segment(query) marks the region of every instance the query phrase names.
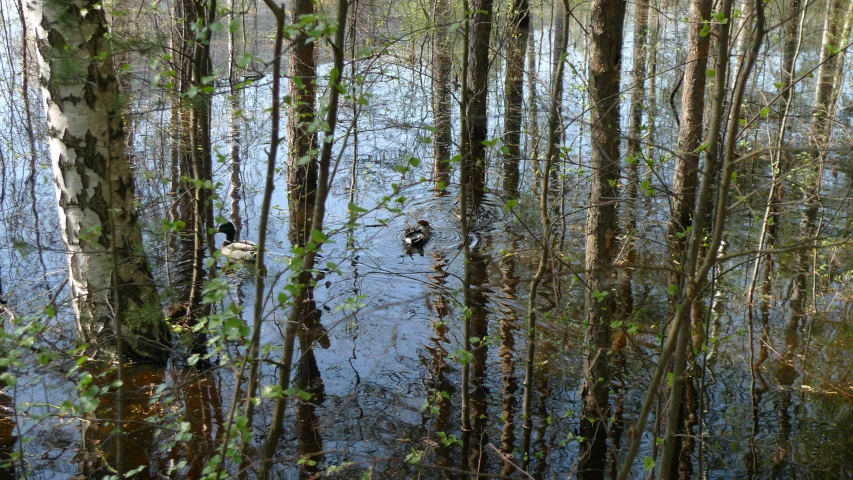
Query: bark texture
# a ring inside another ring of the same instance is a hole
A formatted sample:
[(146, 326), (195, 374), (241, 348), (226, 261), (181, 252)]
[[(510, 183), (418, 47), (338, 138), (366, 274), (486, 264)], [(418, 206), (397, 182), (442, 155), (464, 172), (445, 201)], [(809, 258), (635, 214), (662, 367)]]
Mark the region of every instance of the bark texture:
[(486, 147), (484, 143), (488, 134), (488, 114), (487, 110), (488, 96), (489, 52), (493, 4), (493, 0), (474, 0), (471, 6), (470, 26), (471, 30), (467, 88), (468, 88), (468, 101), (466, 115), (468, 126), (468, 142), (470, 154), (465, 160), (462, 178), (462, 182), (470, 186), (474, 204), (478, 204), (485, 190), (486, 184)]
[(588, 79), (590, 93), (591, 153), (590, 159), (591, 177), (590, 196), (586, 230), (585, 269), (588, 273), (585, 291), (586, 329), (584, 340), (585, 355), (582, 394), (582, 406), (581, 435), (587, 439), (583, 444), (578, 473), (578, 478), (602, 478), (605, 470), (606, 421), (609, 416), (610, 367), (608, 354), (611, 343), (610, 332), (610, 316), (614, 311), (613, 293), (614, 281), (613, 259), (617, 246), (615, 239), (617, 228), (617, 193), (615, 187), (619, 177), (619, 145), (620, 141), (619, 94), (622, 42), (626, 2), (618, 0), (594, 0), (591, 6), (590, 32), (591, 36)]
[(434, 135), (433, 142), (434, 172), (434, 180), (438, 188), (442, 184), (446, 186), (450, 179), (450, 161), (452, 142), (451, 107), (451, 84), (450, 80), (452, 65), (451, 41), (448, 32), (451, 19), (451, 9), (448, 0), (435, 0), (434, 20), (435, 26), (433, 31), (431, 59), (432, 79), (432, 103)]
[(675, 260), (680, 264), (684, 264), (681, 260), (685, 235), (681, 235), (691, 224), (690, 216), (695, 204), (699, 158), (697, 150), (702, 140), (707, 64), (710, 41), (710, 35), (702, 35), (703, 19), (710, 18), (711, 0), (691, 0), (691, 7), (688, 49), (683, 85), (681, 118), (678, 139), (678, 156), (676, 160), (672, 190), (674, 195), (669, 227), (669, 234)]
[(127, 358), (137, 360), (163, 361), (162, 348), (170, 339), (159, 308), (159, 300), (145, 256), (134, 198), (134, 182), (126, 156), (124, 127), (120, 110), (122, 101), (118, 92), (115, 70), (109, 53), (107, 20), (99, 3), (92, 0), (76, 0), (67, 2), (33, 1), (26, 4), (38, 45), (40, 78), (47, 121), (61, 232), (66, 250), (72, 301), (81, 341), (110, 344), (114, 340), (116, 311), (120, 314)]
[[(290, 94), (291, 100), (287, 124), (288, 152), (288, 168), (287, 181), (290, 210), (289, 237), (292, 245), (304, 245), (310, 231), (316, 196), (318, 177), (318, 166), (316, 158), (316, 134), (310, 129), (315, 117), (316, 73), (315, 44), (304, 31), (292, 39), (289, 62)], [(294, 0), (288, 18), (297, 25), (302, 16), (315, 14), (315, 9), (313, 0)]]
[(510, 6), (507, 19), (506, 69), (504, 89), (504, 109), (505, 113), (503, 143), (506, 148), (503, 156), (504, 160), (504, 179), (503, 186), (506, 195), (514, 198), (518, 195), (519, 165), (521, 158), (521, 136), (523, 113), (524, 66), (530, 27), (529, 14), (529, 4), (527, 0), (514, 0)]
[[(817, 75), (818, 79), (813, 109), (811, 129), (811, 146), (815, 149), (805, 170), (803, 197), (803, 215), (800, 226), (800, 235), (802, 243), (813, 243), (818, 235), (817, 215), (820, 208), (820, 198), (821, 178), (826, 158), (826, 150), (829, 146), (844, 61), (844, 55), (838, 51), (848, 42), (853, 14), (853, 3), (846, 0), (830, 0), (827, 4), (823, 35), (821, 44), (820, 67)], [(792, 301), (802, 304), (806, 294), (811, 252), (803, 250), (797, 253), (797, 268), (792, 296)]]

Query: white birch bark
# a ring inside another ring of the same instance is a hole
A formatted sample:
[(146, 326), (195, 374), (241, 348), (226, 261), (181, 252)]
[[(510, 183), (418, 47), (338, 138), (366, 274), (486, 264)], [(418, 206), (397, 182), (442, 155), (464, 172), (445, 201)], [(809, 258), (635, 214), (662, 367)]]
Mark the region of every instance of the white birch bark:
[[(81, 340), (89, 343), (110, 342), (115, 333), (113, 320), (118, 312), (122, 317), (127, 356), (132, 359), (152, 357), (152, 346), (161, 344), (169, 337), (159, 310), (159, 302), (142, 247), (142, 237), (137, 225), (133, 180), (125, 153), (125, 137), (114, 66), (108, 54), (108, 30), (101, 2), (92, 0), (29, 0), (27, 10), (37, 43), (40, 81), (48, 126), (51, 161), (53, 168), (61, 233), (65, 245), (73, 307)], [(117, 265), (118, 292), (114, 290), (113, 265)], [(144, 336), (147, 341), (143, 344), (137, 340)]]

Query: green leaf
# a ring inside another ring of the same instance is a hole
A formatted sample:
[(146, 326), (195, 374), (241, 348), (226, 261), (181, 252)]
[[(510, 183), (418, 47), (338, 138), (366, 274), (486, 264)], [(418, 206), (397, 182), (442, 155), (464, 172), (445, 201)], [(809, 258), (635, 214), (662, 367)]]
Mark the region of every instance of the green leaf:
[(712, 78), (715, 76), (716, 70), (714, 69), (707, 69), (706, 71), (706, 75), (708, 78)]
[(311, 233), (312, 240), (317, 243), (321, 243), (326, 241), (327, 237), (326, 236), (323, 232), (316, 230), (312, 230)]
[(283, 397), (281, 386), (276, 384), (268, 384), (261, 387), (261, 394), (262, 398), (279, 398)]
[(767, 118), (770, 110), (770, 107), (768, 106), (760, 110), (760, 114), (763, 118)]
[(673, 283), (670, 283), (668, 289), (668, 294), (671, 295), (675, 294), (677, 290), (677, 286)]
[(462, 349), (458, 349), (455, 353), (455, 357), (460, 364), (464, 366), (470, 363), (473, 359), (473, 353)]
[(504, 205), (504, 209), (507, 213), (508, 212), (517, 205), (517, 200), (515, 199), (509, 199), (511, 200), (507, 200), (506, 204)]
[(841, 49), (837, 47), (834, 45), (827, 43), (828, 44), (824, 44), (824, 48), (828, 51), (830, 55), (836, 55), (841, 52)]
[(361, 207), (357, 205), (352, 202), (349, 202), (348, 207), (348, 211), (352, 213), (366, 213), (368, 210)]
[(703, 26), (699, 33), (702, 38), (706, 37), (710, 32), (710, 25), (706, 22), (704, 22)]
[(656, 466), (656, 462), (653, 458), (649, 456), (645, 456), (644, 459), (643, 463), (643, 467), (646, 472), (650, 471)]

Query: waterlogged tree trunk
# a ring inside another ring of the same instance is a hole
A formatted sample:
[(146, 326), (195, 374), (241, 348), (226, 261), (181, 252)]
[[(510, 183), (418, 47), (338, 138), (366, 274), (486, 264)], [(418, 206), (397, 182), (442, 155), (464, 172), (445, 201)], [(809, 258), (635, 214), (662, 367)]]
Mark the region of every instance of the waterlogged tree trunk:
[(172, 209), (170, 219), (176, 225), (182, 221), (184, 225), (184, 229), (177, 229), (177, 258), (176, 267), (172, 282), (177, 288), (182, 305), (173, 306), (171, 310), (183, 312), (180, 316), (193, 316), (200, 299), (200, 288), (192, 283), (197, 276), (195, 259), (196, 217), (193, 188), (190, 182), (183, 180), (192, 177), (191, 143), (190, 139), (191, 115), (187, 94), (192, 84), (192, 66), (193, 48), (195, 33), (192, 27), (196, 22), (196, 16), (190, 0), (175, 0), (174, 7), (175, 28), (171, 31), (171, 45), (175, 60), (172, 66), (176, 73), (175, 91), (172, 97), (171, 122), (173, 141), (171, 151), (172, 161), (170, 176), (171, 183)]
[[(691, 0), (691, 6), (688, 47), (683, 85), (681, 118), (678, 139), (678, 155), (676, 159), (673, 186), (672, 210), (668, 230), (671, 260), (676, 267), (687, 265), (685, 260), (687, 233), (692, 224), (691, 216), (695, 208), (699, 162), (699, 149), (703, 132), (703, 117), (706, 104), (705, 100), (706, 72), (710, 40), (704, 20), (710, 18), (711, 8), (711, 0)], [(687, 433), (685, 423), (686, 409), (681, 407), (677, 425), (666, 428), (676, 428), (681, 435), (673, 436), (676, 442), (675, 451), (681, 451), (683, 434)], [(671, 273), (669, 282), (674, 285), (680, 285), (681, 274)], [(701, 318), (702, 306), (698, 304), (693, 307), (697, 319)], [(678, 471), (678, 456), (672, 456), (672, 471)], [(689, 330), (684, 329), (672, 335), (689, 335)]]
[[(538, 287), (550, 266), (551, 224), (549, 208), (549, 187), (550, 175), (542, 174), (540, 178), (542, 183), (539, 194), (539, 212), (543, 235), (541, 243), (542, 247), (536, 274), (530, 283), (527, 307), (527, 345), (523, 401), (524, 434), (522, 443), (523, 465), (525, 469), (529, 460), (528, 452), (533, 425), (532, 405), (534, 392), (537, 336), (536, 331), (537, 311), (535, 307)], [(556, 148), (559, 143), (560, 133), (557, 128), (559, 123), (560, 107), (557, 101), (561, 96), (564, 74), (565, 62), (559, 62), (553, 74), (551, 84), (547, 147), (545, 155), (544, 170), (550, 172), (552, 161), (560, 156)], [(568, 38), (569, 11), (567, 7), (564, 11), (562, 41), (556, 48), (561, 57), (566, 51)]]
[[(710, 35), (702, 30), (707, 28), (703, 20), (710, 18), (711, 0), (691, 0), (691, 6), (688, 48), (683, 84), (681, 118), (678, 139), (678, 156), (676, 160), (673, 188), (672, 210), (669, 223), (669, 236), (673, 259), (678, 265), (683, 265), (683, 256), (686, 233), (692, 222), (690, 216), (695, 205), (699, 159), (698, 149), (702, 138), (705, 101), (706, 73), (710, 39)], [(670, 283), (678, 283), (676, 279)]]
[(529, 5), (528, 0), (514, 0), (510, 6), (507, 19), (506, 71), (504, 89), (505, 97), (504, 110), (505, 110), (503, 143), (506, 148), (504, 152), (504, 179), (503, 186), (506, 195), (512, 198), (518, 197), (519, 167), (521, 156), (521, 137), (523, 109), (524, 66), (529, 34)]
[[(291, 308), (288, 316), (279, 374), (279, 386), (282, 392), (286, 392), (290, 385), (290, 372), (293, 359), (295, 338), (298, 329), (307, 327), (314, 332), (323, 330), (318, 318), (308, 319), (306, 314), (312, 303), (312, 290), (309, 285), (316, 282), (313, 273), (318, 252), (325, 238), (323, 233), (327, 199), (331, 188), (333, 141), (324, 141), (319, 155), (316, 200), (309, 229), (312, 245), (306, 245), (300, 257), (302, 270), (294, 273), (292, 281), (294, 286)], [(345, 27), (349, 3), (348, 0), (338, 0), (337, 9), (337, 29), (331, 46), (334, 57), (333, 66), (329, 74), (329, 95), (324, 134), (333, 139), (337, 123), (344, 62)], [(262, 466), (259, 477), (264, 480), (268, 478), (279, 439), (282, 433), (287, 399), (287, 395), (277, 398), (274, 406), (271, 426), (263, 450)], [(328, 337), (322, 332), (314, 336), (324, 348), (328, 348)], [(266, 0), (269, 7), (274, 7), (272, 0)], [(279, 8), (277, 16), (284, 15)], [(259, 309), (262, 303), (256, 300)]]
[[(315, 45), (306, 32), (300, 30), (299, 34), (291, 39), (289, 66), (290, 90), (289, 94), (290, 100), (287, 128), (288, 148), (288, 172), (287, 176), (288, 194), (288, 203), (290, 207), (289, 239), (292, 245), (304, 246), (309, 236), (316, 196), (318, 168), (315, 151), (316, 147), (316, 136), (311, 127), (315, 117), (316, 74)], [(297, 25), (301, 17), (315, 14), (314, 2), (310, 0), (296, 0), (291, 3), (290, 21)]]
[(792, 92), (790, 88), (792, 82), (795, 66), (794, 64), (799, 32), (800, 23), (798, 14), (801, 6), (801, 0), (789, 0), (787, 4), (787, 10), (784, 15), (787, 19), (783, 25), (783, 31), (784, 35), (782, 47), (782, 53), (783, 59), (780, 74), (780, 79), (781, 101), (786, 105), (790, 100)]
[(229, 133), (230, 153), (229, 180), (230, 218), (235, 227), (237, 239), (241, 238), (242, 224), (242, 218), (240, 206), (242, 185), (241, 170), (242, 127), (241, 129), (243, 102), (242, 88), (238, 86), (242, 81), (242, 70), (237, 64), (238, 49), (245, 46), (244, 42), (240, 41), (236, 10), (242, 2), (231, 0), (230, 4), (231, 16), (232, 21), (229, 27), (229, 85), (230, 89), (229, 106)]
[[(738, 135), (738, 120), (746, 81), (763, 39), (763, 10), (759, 9), (757, 27), (759, 35), (752, 48), (750, 60), (738, 82), (732, 98), (730, 118), (727, 134), (722, 173), (719, 178), (719, 195), (712, 233), (707, 250), (708, 256), (700, 266), (698, 252), (706, 238), (703, 232), (705, 216), (710, 205), (710, 190), (717, 177), (713, 174), (717, 170), (718, 148), (727, 77), (730, 22), (720, 23), (718, 27), (716, 67), (714, 79), (715, 87), (709, 123), (709, 140), (693, 217), (695, 227), (689, 232), (687, 261), (679, 288), (679, 298), (674, 316), (672, 331), (676, 333), (668, 337), (663, 347), (634, 427), (634, 435), (622, 466), (619, 471), (618, 480), (626, 480), (632, 470), (650, 412), (671, 358), (675, 356), (671, 394), (667, 415), (668, 425), (675, 426), (680, 412), (684, 367), (687, 358), (689, 309), (704, 284), (709, 271), (715, 265), (726, 222), (726, 207), (734, 161), (733, 157)], [(720, 11), (724, 19), (731, 18), (732, 0), (723, 0)], [(668, 478), (671, 462), (662, 458), (660, 478)], [(665, 453), (671, 459), (674, 452), (674, 442), (665, 440)], [(666, 437), (671, 437), (674, 432), (668, 429)]]
[[(641, 139), (643, 131), (642, 125), (645, 96), (645, 86), (649, 6), (649, 0), (638, 0), (634, 5), (633, 58), (630, 118), (626, 160), (627, 174), (627, 183), (625, 189), (626, 207), (623, 212), (626, 235), (628, 236), (627, 257), (628, 262), (633, 263), (636, 253), (635, 233), (637, 226), (635, 213), (639, 180), (639, 161), (643, 157)], [(630, 268), (620, 271), (620, 294), (621, 312), (623, 316), (629, 315), (633, 309), (632, 288), (632, 272)]]
[[(708, 273), (716, 262), (726, 223), (728, 204), (728, 193), (731, 187), (735, 158), (735, 147), (738, 140), (740, 111), (747, 83), (766, 32), (765, 27), (764, 6), (756, 0), (754, 41), (738, 73), (727, 126), (723, 164), (720, 170), (717, 201), (711, 230), (710, 241), (706, 241), (703, 219), (708, 215), (711, 181), (716, 171), (718, 134), (720, 125), (725, 83), (722, 77), (726, 60), (720, 56), (727, 50), (727, 32), (721, 28), (718, 43), (718, 65), (715, 78), (715, 94), (711, 117), (709, 146), (703, 170), (703, 180), (694, 213), (694, 226), (688, 237), (688, 249), (684, 264), (683, 274), (678, 287), (678, 303), (676, 309), (676, 316), (664, 353), (671, 348), (671, 343), (675, 341), (672, 372), (672, 384), (666, 415), (666, 428), (661, 459), (660, 478), (667, 478), (676, 473), (674, 469), (678, 465), (676, 453), (684, 433), (684, 409), (691, 406), (683, 397), (690, 389), (686, 373), (686, 366), (690, 356), (689, 312), (695, 305), (706, 282)], [(698, 266), (700, 250), (707, 252), (705, 260)], [(730, 7), (730, 0), (723, 2), (724, 16)], [(662, 354), (658, 365), (665, 365), (667, 355)], [(689, 464), (680, 472), (689, 474)], [(659, 379), (659, 371), (654, 375)]]
[[(209, 256), (213, 256), (215, 244), (214, 239), (214, 226), (213, 205), (211, 201), (212, 192), (208, 188), (212, 180), (212, 163), (211, 116), (213, 87), (212, 80), (212, 65), (210, 47), (212, 31), (210, 27), (215, 18), (217, 8), (215, 0), (193, 0), (193, 7), (201, 24), (195, 36), (193, 59), (193, 85), (198, 91), (197, 96), (192, 103), (191, 127), (190, 134), (192, 149), (191, 153), (194, 184), (196, 219), (195, 252), (194, 260), (195, 270), (194, 285), (200, 288), (204, 282), (205, 246)], [(208, 315), (210, 311), (210, 303), (203, 307), (202, 315)], [(215, 264), (210, 264), (210, 278), (215, 277)]]
[(432, 39), (431, 65), (432, 71), (432, 102), (434, 135), (433, 142), (434, 170), (434, 181), (437, 189), (441, 189), (448, 184), (450, 177), (450, 162), (452, 142), (451, 107), (451, 86), (450, 77), (452, 66), (452, 45), (449, 34), (449, 29), (451, 18), (451, 9), (448, 0), (436, 0), (434, 7), (434, 27)]
[(751, 26), (753, 22), (753, 0), (742, 0), (739, 6), (741, 14), (737, 24), (737, 42), (735, 48), (735, 56), (736, 62), (733, 62), (734, 73), (737, 74), (742, 67), (747, 52), (747, 48), (752, 39), (752, 31)]
[[(832, 131), (832, 125), (844, 61), (844, 57), (838, 50), (847, 43), (850, 35), (852, 2), (845, 0), (830, 0), (827, 5), (820, 59), (820, 65), (817, 76), (818, 79), (813, 109), (811, 131), (811, 145), (814, 149), (804, 174), (803, 213), (800, 228), (801, 241), (806, 244), (813, 243), (817, 234), (816, 221), (820, 205), (820, 197), (821, 178)], [(803, 304), (808, 277), (811, 251), (806, 250), (797, 251), (796, 272), (792, 302)]]
[(534, 193), (537, 190), (540, 171), (539, 158), (539, 132), (538, 113), (537, 76), (536, 63), (538, 59), (535, 48), (535, 35), (528, 37), (527, 66), (528, 100), (528, 113), (527, 124), (529, 147), (528, 145), (527, 155), (531, 160), (532, 173), (534, 178)]
[(488, 83), (490, 38), (492, 23), (493, 0), (474, 0), (471, 5), (469, 58), (467, 87), (468, 97), (466, 116), (468, 124), (468, 145), (470, 154), (463, 160), (462, 182), (470, 187), (473, 205), (479, 205), (486, 188), (486, 142), (488, 133)]
[(614, 278), (613, 259), (618, 248), (616, 243), (618, 194), (615, 187), (619, 179), (619, 149), (620, 137), (619, 118), (621, 53), (626, 2), (618, 0), (594, 0), (591, 6), (590, 32), (591, 36), (588, 79), (590, 95), (591, 185), (586, 231), (585, 272), (588, 272), (584, 291), (586, 318), (584, 372), (582, 388), (582, 415), (580, 433), (586, 439), (581, 446), (578, 479), (603, 478), (605, 470), (607, 429), (605, 423), (609, 417), (610, 366), (608, 353), (611, 345), (610, 324), (615, 304), (613, 297)]
[[(553, 143), (547, 146), (548, 151), (551, 152), (550, 167), (547, 171), (540, 172), (544, 175), (552, 174), (552, 188), (558, 191), (558, 178), (556, 174), (559, 170), (560, 147), (562, 143), (562, 108), (563, 91), (562, 84), (558, 85), (552, 85), (551, 95), (554, 97), (550, 99), (551, 104), (558, 106), (557, 115), (549, 115), (547, 130), (549, 134), (549, 141)], [(569, 40), (563, 37), (568, 35), (568, 25), (564, 25), (569, 21), (566, 11), (570, 8), (564, 2), (556, 1), (553, 7), (553, 39), (551, 59), (551, 71), (556, 72), (564, 61), (566, 49), (561, 46)], [(550, 132), (555, 132), (554, 137), (550, 136)]]
[(72, 303), (81, 340), (94, 345), (114, 340), (116, 321), (122, 325), (125, 357), (134, 360), (164, 362), (163, 348), (169, 341), (169, 334), (160, 310), (159, 300), (145, 256), (134, 198), (134, 183), (125, 152), (125, 138), (115, 71), (108, 49), (108, 28), (103, 10), (95, 1), (76, 0), (65, 2), (28, 2), (28, 12), (37, 37), (43, 99), (48, 125), (51, 156), (58, 197), (59, 222), (68, 264)]

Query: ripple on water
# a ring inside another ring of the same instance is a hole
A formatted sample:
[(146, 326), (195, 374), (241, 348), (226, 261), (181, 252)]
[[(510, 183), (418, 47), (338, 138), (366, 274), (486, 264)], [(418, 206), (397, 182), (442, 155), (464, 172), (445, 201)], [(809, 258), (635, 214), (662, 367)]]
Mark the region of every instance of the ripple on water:
[[(426, 254), (430, 252), (449, 253), (457, 251), (463, 247), (463, 234), (460, 228), (459, 215), (459, 205), (456, 195), (448, 194), (441, 196), (426, 195), (414, 198), (405, 208), (407, 215), (396, 218), (386, 227), (378, 227), (374, 229), (366, 229), (365, 236), (370, 245), (369, 250), (371, 254), (379, 258), (394, 258), (408, 253), (403, 240), (403, 232), (407, 226), (411, 226), (418, 220), (426, 220), (430, 224), (432, 236), (423, 249)], [(511, 220), (511, 216), (504, 210), (502, 198), (488, 193), (484, 198), (468, 234), (469, 246), (475, 247), (481, 243), (481, 237), (501, 227), (503, 223)], [(421, 251), (412, 251), (414, 255)]]

